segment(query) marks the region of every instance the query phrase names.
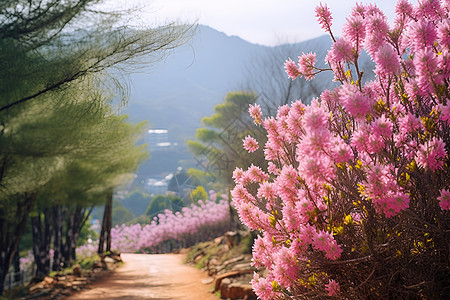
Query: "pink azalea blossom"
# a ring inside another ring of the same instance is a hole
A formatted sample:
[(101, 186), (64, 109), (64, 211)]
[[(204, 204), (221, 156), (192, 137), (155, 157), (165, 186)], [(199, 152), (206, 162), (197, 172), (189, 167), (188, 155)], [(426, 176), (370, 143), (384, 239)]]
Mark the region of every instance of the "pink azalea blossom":
[(331, 50), (329, 50), (328, 55), (327, 55), (325, 60), (328, 62), (332, 62), (349, 61), (351, 60), (353, 55), (352, 51), (352, 47), (350, 43), (346, 40), (344, 38), (340, 38), (334, 43), (333, 44)]
[(349, 84), (344, 84), (341, 89), (339, 95), (340, 95), (343, 107), (354, 117), (360, 116), (361, 117), (368, 113), (371, 109), (371, 105), (370, 100), (362, 92), (358, 90), (357, 86)]
[(340, 288), (339, 283), (338, 283), (334, 280), (330, 279), (328, 284), (325, 285), (325, 288), (328, 293), (329, 296), (335, 296), (339, 295), (340, 291)]
[(345, 23), (343, 27), (343, 37), (347, 40), (352, 43), (353, 48), (358, 49), (358, 52), (362, 50), (361, 47), (366, 35), (365, 24), (363, 18), (359, 15), (354, 15), (347, 18)]
[(378, 64), (375, 71), (377, 75), (386, 76), (390, 76), (399, 74), (400, 68), (400, 58), (391, 45), (387, 44), (381, 45), (383, 46), (378, 45), (377, 51), (375, 53), (374, 61)]
[(420, 145), (417, 153), (415, 158), (418, 165), (424, 168), (427, 168), (433, 171), (443, 167), (443, 159), (447, 154), (445, 147), (445, 143), (440, 139), (433, 137), (431, 140), (422, 145)]
[(243, 141), (243, 145), (245, 150), (246, 150), (250, 153), (255, 151), (259, 148), (258, 143), (253, 137), (249, 136), (247, 136)]
[(315, 11), (316, 13), (316, 17), (323, 30), (327, 32), (331, 32), (332, 20), (332, 16), (330, 11), (326, 4), (324, 6), (321, 2), (320, 5), (316, 6)]
[(250, 116), (254, 119), (254, 123), (258, 125), (262, 123), (262, 114), (260, 105), (257, 104), (253, 105), (250, 104), (249, 106), (249, 110)]
[(440, 201), (439, 204), (442, 210), (450, 210), (450, 191), (448, 190), (442, 189), (444, 190), (441, 190), (440, 196), (436, 199)]
[(284, 68), (285, 66), (285, 70), (289, 77), (293, 80), (302, 74), (301, 73), (299, 69), (299, 68), (293, 60), (289, 58), (285, 63)]
[(306, 80), (310, 80), (314, 78), (315, 76), (314, 69), (316, 68), (314, 67), (316, 60), (316, 55), (317, 54), (309, 52), (311, 53), (305, 54), (303, 52), (302, 56), (299, 56), (298, 67), (298, 69), (302, 75)]

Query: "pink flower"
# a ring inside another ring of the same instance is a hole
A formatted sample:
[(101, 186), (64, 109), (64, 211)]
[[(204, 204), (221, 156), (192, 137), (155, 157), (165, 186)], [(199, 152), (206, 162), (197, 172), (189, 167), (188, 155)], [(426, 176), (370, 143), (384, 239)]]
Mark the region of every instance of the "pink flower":
[(408, 112), (405, 116), (399, 118), (398, 120), (400, 132), (406, 133), (407, 134), (415, 131), (419, 129), (421, 125), (420, 119), (419, 119)]
[(386, 41), (386, 35), (389, 30), (389, 27), (387, 23), (386, 16), (381, 13), (374, 13), (367, 18), (366, 23), (366, 36), (364, 44), (369, 53), (373, 56)]
[(323, 230), (321, 230), (315, 234), (313, 238), (313, 242), (312, 243), (314, 247), (315, 248), (324, 252), (325, 252), (325, 256), (330, 259), (334, 260), (340, 257), (341, 252), (342, 254), (342, 249), (338, 246), (332, 234)]
[(445, 46), (450, 47), (450, 20), (448, 19), (444, 19), (446, 20), (442, 20), (442, 22), (438, 24), (437, 32), (437, 36), (440, 44), (444, 47)]
[(434, 53), (431, 49), (427, 48), (425, 49), (421, 49), (416, 52), (414, 59), (414, 64), (416, 69), (417, 77), (416, 79), (418, 87), (420, 88), (422, 95), (426, 95), (433, 90), (433, 83), (442, 84), (442, 76), (438, 74), (437, 70), (438, 68), (438, 61)]
[(262, 123), (262, 114), (260, 105), (257, 104), (253, 105), (250, 104), (249, 107), (249, 112), (250, 116), (254, 119), (254, 123), (258, 125)]
[(318, 99), (313, 99), (310, 105), (306, 107), (302, 121), (303, 125), (303, 126), (307, 131), (312, 130), (317, 130), (323, 128), (325, 128), (328, 124), (328, 122), (329, 114), (321, 108)]
[(259, 148), (258, 143), (253, 137), (249, 136), (247, 136), (243, 141), (243, 143), (244, 149), (251, 153), (252, 152), (256, 151)]
[(303, 52), (302, 56), (299, 56), (298, 67), (298, 69), (303, 77), (305, 77), (306, 80), (310, 80), (314, 78), (315, 76), (314, 70), (314, 66), (316, 61), (316, 55), (317, 54), (309, 52), (311, 53), (305, 54)]
[(332, 156), (333, 160), (337, 163), (347, 162), (353, 159), (354, 157), (353, 151), (352, 151), (351, 147), (347, 144), (341, 139), (335, 139), (334, 143), (334, 147), (332, 149)]
[(285, 67), (285, 70), (289, 77), (293, 80), (299, 76), (301, 75), (301, 73), (298, 67), (294, 61), (291, 60), (293, 59), (288, 58), (290, 59), (286, 60), (284, 67)]
[(348, 61), (352, 60), (352, 47), (350, 43), (346, 40), (344, 38), (340, 38), (334, 43), (333, 44), (331, 50), (329, 50), (328, 54), (326, 57), (326, 61), (336, 62), (343, 61)]
[(355, 117), (358, 116), (362, 117), (369, 113), (371, 109), (371, 101), (358, 89), (356, 85), (349, 84), (345, 83), (342, 87), (339, 94), (343, 107), (347, 110), (349, 114)]
[(325, 285), (325, 288), (328, 293), (329, 296), (335, 296), (339, 294), (340, 290), (340, 288), (339, 283), (338, 283), (334, 280), (332, 280), (330, 279), (328, 284)]
[(420, 145), (417, 153), (415, 159), (418, 165), (424, 168), (427, 168), (433, 171), (443, 167), (443, 160), (447, 153), (445, 147), (445, 143), (440, 139), (433, 137), (431, 140), (422, 145)]
[(448, 190), (443, 190), (445, 189), (441, 190), (440, 196), (436, 199), (440, 201), (440, 203), (439, 204), (442, 210), (450, 210), (450, 191)]
[(361, 46), (366, 36), (365, 23), (363, 19), (360, 15), (354, 15), (347, 18), (345, 23), (343, 27), (343, 37), (347, 40), (351, 42), (353, 47), (358, 50), (358, 54), (362, 50)]
[(249, 178), (252, 182), (256, 182), (261, 183), (267, 180), (268, 179), (268, 175), (261, 170), (261, 168), (252, 164), (248, 169), (246, 172), (247, 173)]
[(292, 281), (296, 280), (298, 276), (299, 265), (299, 261), (291, 250), (290, 248), (282, 247), (275, 253), (274, 257), (274, 261), (273, 274), (276, 280), (281, 286), (285, 288), (289, 288)]
[(444, 121), (445, 122), (450, 125), (450, 103), (446, 104), (448, 105), (439, 105), (437, 109), (440, 113), (440, 120)]
[(379, 135), (385, 138), (389, 138), (391, 136), (393, 128), (393, 125), (391, 120), (386, 118), (384, 114), (379, 118), (377, 118), (374, 122), (372, 129), (374, 134)]
[(331, 32), (332, 20), (332, 16), (330, 11), (326, 4), (324, 5), (320, 3), (315, 9), (316, 15), (316, 17), (323, 30), (327, 32)]
[(236, 184), (242, 183), (241, 182), (242, 177), (243, 179), (244, 174), (243, 170), (240, 168), (236, 168), (233, 172), (232, 178), (233, 178)]
[(252, 283), (252, 287), (258, 297), (263, 300), (269, 300), (276, 299), (280, 293), (278, 292), (273, 291), (272, 283), (269, 278), (260, 277), (255, 271), (254, 276), (254, 277), (251, 282)]
[(421, 19), (417, 22), (411, 23), (407, 31), (407, 35), (412, 46), (414, 51), (422, 50), (428, 47), (432, 47), (434, 42), (437, 38), (437, 34), (436, 29), (433, 23), (425, 20)]
[(387, 44), (382, 45), (384, 46), (379, 46), (377, 52), (376, 50), (374, 60), (377, 64), (375, 73), (380, 77), (396, 75), (400, 72), (400, 58), (391, 45)]
[(434, 21), (437, 19), (439, 19), (441, 14), (443, 14), (443, 10), (441, 8), (440, 1), (438, 0), (420, 0), (418, 4), (416, 15), (422, 15), (429, 19), (429, 20)]

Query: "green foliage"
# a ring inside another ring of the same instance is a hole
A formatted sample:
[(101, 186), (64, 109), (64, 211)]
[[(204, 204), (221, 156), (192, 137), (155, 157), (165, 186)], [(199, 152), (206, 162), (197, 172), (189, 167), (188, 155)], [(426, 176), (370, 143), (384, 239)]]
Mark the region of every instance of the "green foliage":
[(90, 237), (92, 240), (96, 240), (98, 237), (98, 233), (94, 230), (92, 230), (91, 225), (91, 217), (89, 217), (82, 227), (80, 231), (79, 236), (77, 242), (77, 246), (85, 245)]
[(197, 204), (199, 200), (205, 201), (209, 199), (208, 194), (203, 187), (203, 186), (198, 185), (196, 189), (191, 192), (190, 197), (192, 203)]
[(134, 214), (120, 203), (116, 201), (113, 202), (112, 219), (112, 224), (113, 226), (118, 225), (122, 225), (135, 218)]
[(172, 195), (157, 195), (157, 196), (153, 198), (148, 207), (145, 214), (151, 218), (155, 217), (156, 216), (161, 213), (163, 213), (166, 208), (175, 212), (177, 211), (181, 211), (182, 207), (184, 207), (184, 203), (182, 199), (179, 197)]
[(214, 114), (208, 117), (202, 118), (203, 128), (198, 128), (196, 132), (196, 140), (191, 140), (187, 141), (188, 148), (197, 158), (198, 160), (203, 161), (203, 169), (199, 169), (198, 171), (190, 170), (190, 172), (195, 172), (200, 180), (202, 178), (202, 185), (212, 188), (211, 178), (215, 178), (221, 185), (215, 185), (213, 189), (220, 190), (227, 190), (231, 181), (232, 173), (236, 167), (246, 168), (252, 164), (265, 164), (264, 155), (262, 150), (257, 150), (251, 157), (243, 148), (243, 140), (248, 134), (262, 141), (266, 138), (263, 133), (259, 128), (254, 126), (253, 122), (248, 113), (249, 105), (253, 104), (257, 101), (258, 97), (254, 92), (238, 92), (229, 92), (225, 97), (224, 102), (219, 104), (214, 107)]
[(145, 192), (138, 190), (134, 190), (134, 191), (124, 197), (121, 201), (124, 207), (125, 207), (131, 211), (135, 216), (138, 216), (144, 214), (148, 206), (153, 198), (151, 195)]

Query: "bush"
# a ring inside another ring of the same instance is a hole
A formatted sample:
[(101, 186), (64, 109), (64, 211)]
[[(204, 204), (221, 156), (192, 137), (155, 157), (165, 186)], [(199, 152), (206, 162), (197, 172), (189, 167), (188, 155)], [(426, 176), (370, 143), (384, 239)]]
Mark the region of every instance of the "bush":
[[(449, 299), (450, 289), (449, 280), (450, 200), (449, 147), (450, 143), (449, 62), (449, 1), (420, 1), (415, 8), (405, 0), (397, 3), (394, 25), (390, 27), (383, 13), (374, 5), (356, 5), (343, 28), (342, 38), (336, 40), (331, 31), (331, 14), (326, 6), (320, 5), (316, 10), (319, 22), (334, 40), (326, 58), (328, 65), (341, 85), (331, 91), (326, 90), (307, 107), (298, 101), (289, 106), (280, 107), (276, 117), (263, 118), (258, 104), (250, 106), (250, 115), (268, 131), (264, 152), (269, 165), (267, 172), (254, 165), (247, 170), (236, 169), (233, 176), (237, 185), (232, 192), (233, 201), (242, 222), (250, 228), (261, 232), (253, 247), (254, 266), (268, 269), (266, 277), (256, 274), (252, 282), (254, 290), (261, 299), (305, 299), (329, 297), (352, 299)], [(302, 76), (309, 80), (323, 70), (315, 67), (315, 54), (309, 53), (299, 57), (298, 64), (290, 59), (285, 64), (286, 71), (292, 79)], [(358, 58), (364, 48), (376, 63), (376, 80), (362, 84), (363, 74), (359, 69)]]

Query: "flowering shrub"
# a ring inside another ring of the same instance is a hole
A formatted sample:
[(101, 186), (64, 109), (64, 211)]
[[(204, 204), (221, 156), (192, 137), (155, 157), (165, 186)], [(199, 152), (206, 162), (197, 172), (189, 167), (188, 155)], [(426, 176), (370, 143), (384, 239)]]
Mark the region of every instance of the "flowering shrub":
[[(121, 252), (139, 252), (160, 253), (172, 251), (175, 248), (187, 247), (225, 233), (229, 228), (230, 221), (228, 201), (222, 200), (217, 203), (214, 201), (210, 200), (208, 201), (198, 201), (198, 205), (192, 205), (189, 207), (184, 207), (181, 212), (174, 213), (169, 210), (165, 210), (164, 214), (160, 214), (152, 220), (151, 224), (141, 226), (140, 224), (116, 226), (111, 232), (112, 238), (112, 249)], [(218, 197), (215, 193), (213, 196)]]
[[(316, 15), (320, 24), (334, 41), (325, 61), (341, 85), (333, 90), (326, 90), (307, 107), (300, 101), (280, 107), (276, 116), (263, 119), (259, 106), (250, 106), (249, 113), (268, 132), (264, 152), (269, 167), (266, 171), (252, 165), (248, 170), (236, 169), (233, 175), (236, 185), (232, 192), (233, 202), (243, 223), (251, 229), (262, 232), (253, 245), (253, 266), (267, 268), (265, 278), (256, 272), (252, 283), (256, 294), (262, 299), (307, 299), (329, 297), (352, 299), (396, 299), (412, 298), (442, 299), (449, 295), (450, 188), (449, 159), (450, 129), (449, 73), (450, 23), (449, 19), (450, 1), (420, 0), (415, 8), (405, 0), (399, 0), (396, 6), (396, 15), (393, 25), (389, 25), (384, 14), (377, 6), (356, 4), (344, 26), (341, 38), (336, 39), (332, 32), (332, 16), (325, 4), (316, 7)], [(286, 72), (292, 79), (301, 76), (309, 80), (323, 70), (314, 66), (316, 56), (310, 53), (301, 55), (297, 63), (290, 59), (285, 64)], [(363, 83), (363, 73), (359, 70), (358, 59), (364, 49), (376, 63), (374, 81)], [(256, 151), (254, 142), (251, 147), (245, 146), (249, 151)]]

